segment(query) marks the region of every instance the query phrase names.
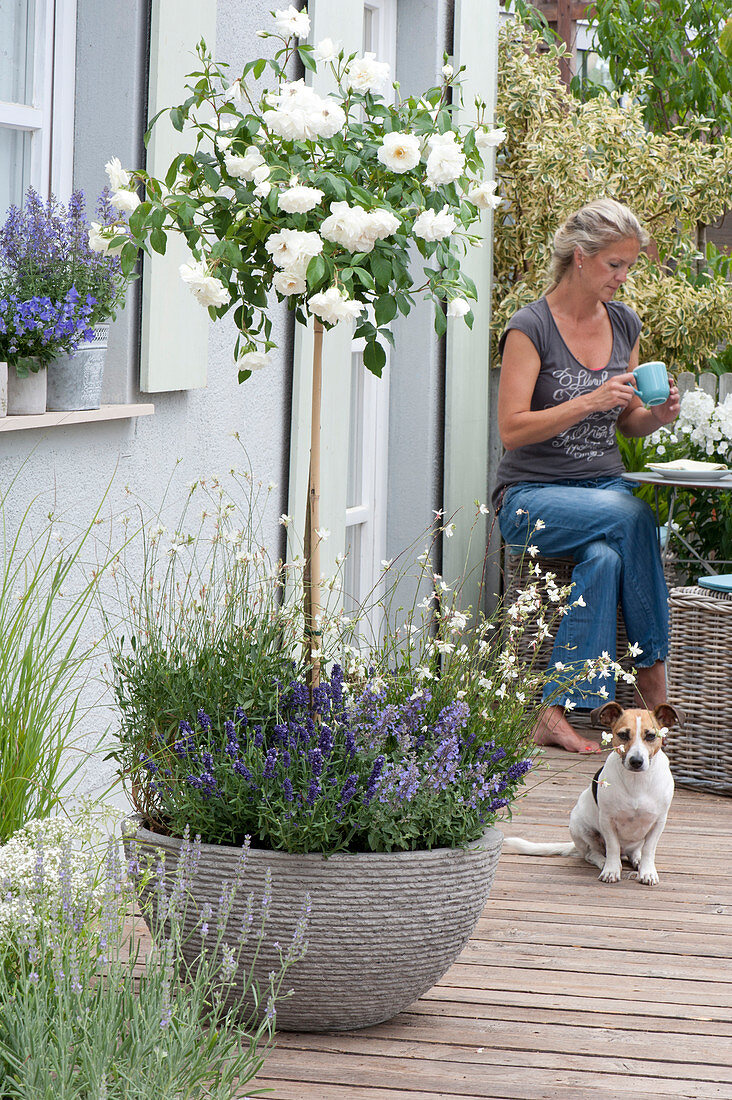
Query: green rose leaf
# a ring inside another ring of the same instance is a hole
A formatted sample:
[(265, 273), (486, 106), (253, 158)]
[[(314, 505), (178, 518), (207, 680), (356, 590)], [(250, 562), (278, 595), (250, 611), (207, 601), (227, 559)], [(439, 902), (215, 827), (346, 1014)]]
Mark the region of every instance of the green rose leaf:
[(374, 339), (366, 342), (363, 355), (364, 365), (371, 373), (380, 378), (386, 363), (386, 352), (380, 343)]
[(389, 294), (385, 294), (378, 298), (375, 304), (375, 316), (378, 325), (388, 324), (396, 316), (397, 310), (397, 303), (395, 297)]

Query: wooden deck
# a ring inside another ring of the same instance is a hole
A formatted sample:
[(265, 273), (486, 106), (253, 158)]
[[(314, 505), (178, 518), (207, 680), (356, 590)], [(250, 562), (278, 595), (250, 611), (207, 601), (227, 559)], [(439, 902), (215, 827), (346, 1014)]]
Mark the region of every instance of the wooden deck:
[[(248, 1094), (267, 1086), (272, 1100), (589, 1100), (657, 1100), (664, 1097), (732, 1100), (732, 800), (678, 789), (657, 856), (661, 885), (649, 889), (626, 877), (616, 885), (601, 885), (595, 869), (575, 859), (502, 855), (490, 899), (469, 946), (437, 987), (390, 1022), (361, 1031), (315, 1035), (283, 1032)], [(598, 758), (578, 758), (550, 749), (506, 831), (534, 839), (568, 839), (567, 820), (577, 795), (598, 766)]]

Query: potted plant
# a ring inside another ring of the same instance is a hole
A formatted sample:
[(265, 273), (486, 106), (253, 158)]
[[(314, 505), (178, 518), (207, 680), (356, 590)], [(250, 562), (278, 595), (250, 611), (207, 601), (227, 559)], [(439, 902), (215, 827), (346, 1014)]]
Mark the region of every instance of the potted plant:
[(101, 227), (119, 219), (107, 190), (97, 204), (100, 221), (91, 225), (86, 218), (83, 192), (74, 192), (66, 207), (52, 197), (46, 202), (30, 187), (22, 210), (12, 206), (0, 231), (0, 359), (7, 362), (9, 373), (9, 413), (26, 413), (99, 407), (109, 322), (123, 303), (128, 278), (122, 271), (120, 258), (100, 235)]
[[(439, 520), (422, 555), (387, 566), (390, 596), (383, 607), (383, 643), (367, 648), (356, 623), (324, 610), (319, 658), (325, 675), (312, 696), (306, 677), (310, 653), (301, 649), (303, 602), (289, 594), (303, 590), (292, 570), (270, 563), (251, 535), (250, 514), (241, 515), (219, 485), (196, 526), (167, 531), (153, 521), (147, 528), (142, 579), (118, 567), (120, 621), (109, 615), (109, 636), (118, 638), (110, 659), (121, 716), (117, 757), (137, 811), (125, 840), (129, 856), (143, 865), (142, 852), (164, 861), (164, 870), (139, 892), (143, 909), (154, 923), (163, 875), (172, 875), (187, 833), (201, 837), (200, 869), (190, 887), (199, 907), (213, 914), (228, 906), (225, 884), (246, 851), (246, 884), (272, 900), (277, 942), (288, 943), (309, 897), (308, 951), (291, 969), (294, 994), (278, 1008), (278, 1027), (306, 1030), (354, 1028), (385, 1020), (406, 1006), (439, 980), (467, 941), (488, 897), (502, 839), (493, 822), (513, 804), (534, 755), (530, 701), (543, 679), (519, 654), (518, 641), (527, 628), (541, 634), (551, 623), (545, 604), (560, 614), (570, 594), (538, 571), (507, 613), (507, 631), (484, 619), (468, 631), (469, 612), (433, 569), (437, 540), (453, 527)], [(256, 974), (265, 975), (277, 964), (277, 948), (263, 949), (249, 960)], [(201, 938), (191, 923), (182, 949), (192, 965), (202, 949)], [(407, 612), (395, 601), (411, 577), (416, 594)], [(618, 673), (618, 665), (601, 660), (595, 674)], [(202, 490), (192, 489), (188, 512)]]

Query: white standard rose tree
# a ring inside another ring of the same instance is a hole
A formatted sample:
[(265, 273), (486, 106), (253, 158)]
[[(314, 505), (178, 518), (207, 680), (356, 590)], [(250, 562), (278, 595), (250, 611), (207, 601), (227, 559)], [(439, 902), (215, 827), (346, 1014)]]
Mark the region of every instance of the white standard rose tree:
[[(418, 98), (400, 99), (398, 85), (390, 85), (389, 67), (370, 54), (347, 56), (328, 38), (314, 47), (303, 43), (311, 28), (307, 13), (290, 8), (273, 13), (274, 29), (259, 34), (277, 45), (273, 57), (249, 61), (235, 80), (210, 56), (203, 41), (198, 46), (199, 69), (191, 74), (184, 103), (166, 110), (175, 129), (195, 134), (195, 150), (177, 155), (163, 181), (139, 171), (125, 172), (116, 160), (108, 165), (116, 205), (130, 217), (121, 235), (113, 228), (101, 230), (112, 248), (122, 247), (122, 263), (132, 269), (140, 246), (164, 254), (169, 232), (184, 234), (193, 259), (180, 267), (181, 278), (214, 319), (232, 311), (237, 330), (234, 355), (241, 382), (266, 365), (273, 346), (268, 304), (272, 290), (293, 309), (298, 324), (315, 318), (313, 426), (305, 553), (309, 632), (314, 652), (320, 612), (318, 542), (320, 357), (323, 327), (355, 321), (355, 336), (365, 339), (364, 364), (379, 376), (386, 361), (385, 342), (394, 342), (389, 326), (397, 313), (408, 314), (417, 294), (433, 298), (437, 334), (446, 332), (446, 315), (473, 321), (474, 284), (461, 273), (459, 255), (478, 239), (469, 232), (483, 211), (499, 205), (493, 180), (486, 180), (482, 155), (505, 136), (485, 123), (485, 105), (476, 102), (475, 123), (458, 131), (453, 116), (460, 99), (460, 76), (446, 63), (440, 84)], [(302, 80), (287, 80), (294, 58), (311, 73), (325, 67), (335, 91), (323, 97)], [(416, 279), (411, 270), (414, 244), (424, 261)], [(273, 78), (267, 90), (260, 90), (265, 73)], [(383, 98), (393, 86), (397, 102)]]

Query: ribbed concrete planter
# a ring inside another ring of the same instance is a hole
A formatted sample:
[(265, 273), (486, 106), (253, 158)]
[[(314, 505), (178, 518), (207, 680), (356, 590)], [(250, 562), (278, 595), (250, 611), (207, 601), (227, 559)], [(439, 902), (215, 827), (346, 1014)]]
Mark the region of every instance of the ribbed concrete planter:
[[(503, 834), (492, 828), (471, 848), (388, 854), (295, 855), (253, 848), (248, 855), (243, 888), (237, 897), (229, 925), (233, 930), (240, 924), (249, 891), (259, 898), (264, 890), (267, 867), (272, 869), (272, 895), (265, 945), (254, 966), (255, 977), (262, 982), (280, 963), (273, 941), (287, 948), (308, 894), (311, 900), (306, 956), (289, 969), (285, 984), (295, 992), (277, 1006), (277, 1028), (288, 1030), (319, 1031), (356, 1029), (389, 1020), (439, 981), (465, 945), (488, 899), (501, 847)], [(203, 844), (197, 875), (191, 889), (198, 911), (208, 901), (215, 913), (223, 882), (234, 880), (241, 849)], [(141, 852), (165, 853), (166, 875), (173, 878), (181, 841), (149, 832), (138, 824), (137, 831), (124, 840), (129, 856), (130, 840), (136, 839)], [(194, 963), (201, 946), (194, 934), (184, 948), (185, 961)], [(187, 930), (195, 928), (196, 913), (189, 914)], [(154, 889), (146, 900), (154, 902)]]

